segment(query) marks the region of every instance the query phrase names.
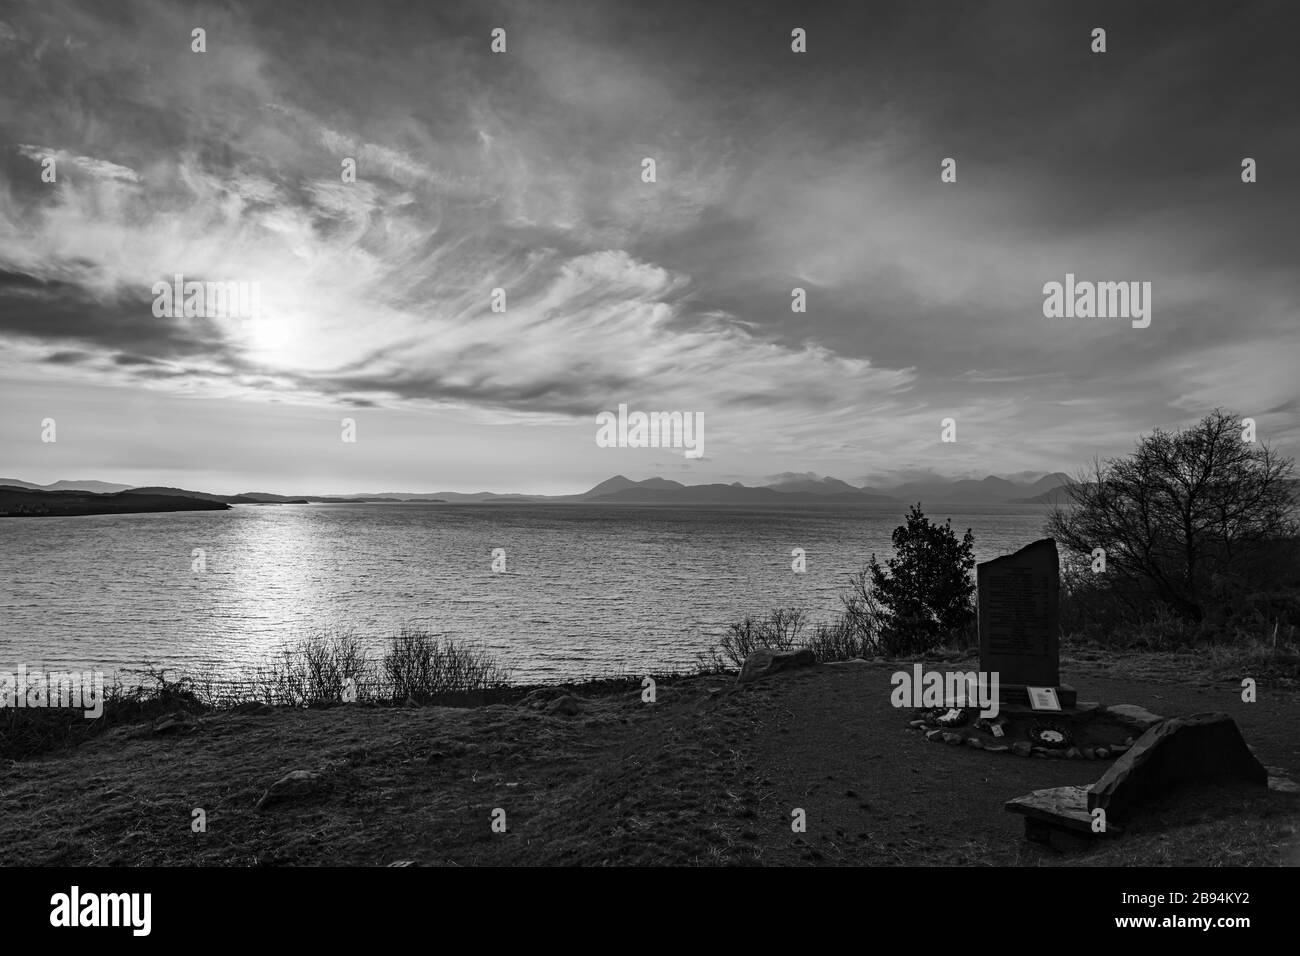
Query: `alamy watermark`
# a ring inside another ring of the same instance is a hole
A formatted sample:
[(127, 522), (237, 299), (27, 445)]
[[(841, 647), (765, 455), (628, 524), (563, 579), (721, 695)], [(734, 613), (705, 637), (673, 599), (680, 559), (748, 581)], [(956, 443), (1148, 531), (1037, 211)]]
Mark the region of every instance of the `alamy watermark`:
[(25, 664), (20, 664), (16, 673), (0, 671), (0, 708), (63, 708), (82, 709), (87, 719), (97, 718), (103, 714), (103, 672), (97, 671), (47, 672), (35, 669), (29, 671)]
[(596, 415), (597, 428), (596, 443), (599, 447), (650, 448), (685, 448), (684, 458), (701, 459), (704, 453), (704, 416), (702, 412), (628, 412), (627, 404), (619, 404), (617, 414), (605, 410)]
[(156, 318), (202, 318), (255, 320), (261, 317), (261, 296), (260, 283), (253, 281), (186, 281), (183, 274), (176, 274), (172, 283), (160, 281), (153, 284), (152, 293), (155, 297), (152, 312)]
[(980, 717), (991, 719), (997, 717), (999, 710), (999, 672), (955, 672), (923, 671), (920, 663), (914, 665), (912, 672), (902, 671), (895, 672), (890, 679), (894, 689), (891, 693), (890, 702), (895, 708), (980, 707)]
[(1152, 308), (1152, 283), (1148, 281), (1110, 281), (1106, 282), (1076, 281), (1073, 273), (1066, 273), (1065, 282), (1050, 281), (1043, 286), (1044, 303), (1043, 314), (1049, 318), (1129, 318), (1133, 328), (1145, 328), (1150, 325)]
[(151, 929), (151, 892), (111, 893), (81, 892), (79, 886), (73, 884), (68, 893), (56, 893), (51, 898), (50, 926), (58, 928), (101, 927), (129, 927), (135, 937), (149, 936)]

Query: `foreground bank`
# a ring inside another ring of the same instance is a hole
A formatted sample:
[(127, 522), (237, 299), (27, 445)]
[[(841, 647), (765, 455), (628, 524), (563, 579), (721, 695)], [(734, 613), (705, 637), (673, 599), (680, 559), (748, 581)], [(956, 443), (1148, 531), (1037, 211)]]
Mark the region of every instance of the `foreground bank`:
[[(1098, 774), (1096, 762), (1015, 759), (928, 743), (890, 703), (890, 677), (899, 663), (819, 664), (741, 686), (723, 674), (660, 682), (650, 703), (639, 681), (538, 689), (520, 700), (472, 708), (344, 705), (318, 709), (248, 706), (175, 720), (120, 726), (63, 752), (6, 765), (0, 796), (0, 861), (7, 865), (438, 865), (588, 864), (755, 865), (1277, 864), (1295, 856), (1296, 798), (1270, 791), (1206, 790), (1165, 801), (1121, 839), (1079, 856), (1061, 856), (1025, 841), (1020, 820), (1003, 811), (1004, 801), (1033, 789), (1086, 783)], [(1282, 686), (1245, 705), (1232, 675), (1188, 674), (1185, 662), (1154, 656), (1117, 662), (1073, 660), (1070, 669), (1100, 697), (1144, 704), (1166, 716), (1215, 709), (1232, 714), (1263, 761), (1300, 776), (1293, 724), (1300, 694)], [(794, 811), (803, 810), (806, 830), (791, 827)]]

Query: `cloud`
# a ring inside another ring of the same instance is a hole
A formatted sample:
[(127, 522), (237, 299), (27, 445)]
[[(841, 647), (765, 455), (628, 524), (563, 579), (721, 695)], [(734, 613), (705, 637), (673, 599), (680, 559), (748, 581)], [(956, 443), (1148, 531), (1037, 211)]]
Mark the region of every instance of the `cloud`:
[(101, 159), (73, 154), (63, 150), (54, 149), (26, 144), (19, 144), (17, 148), (20, 154), (37, 163), (43, 164), (46, 159), (54, 158), (56, 173), (69, 167), (99, 179), (112, 179), (139, 182), (139, 177), (135, 170)]
[[(735, 454), (727, 469), (756, 475), (795, 462), (831, 473), (877, 466), (978, 472), (1066, 468), (1085, 449), (1115, 447), (1156, 424), (1199, 415), (1207, 401), (1263, 416), (1273, 434), (1300, 439), (1286, 417), (1298, 397), (1282, 356), (1294, 338), (1296, 190), (1280, 178), (1253, 192), (1185, 120), (1189, 102), (1240, 105), (1214, 111), (1215, 128), (1263, 156), (1287, 155), (1298, 134), (1248, 92), (1276, 86), (1291, 52), (1282, 41), (1252, 39), (1228, 14), (1213, 13), (1215, 44), (1182, 19), (1126, 10), (1116, 25), (1163, 67), (1154, 74), (1118, 54), (1082, 95), (1073, 77), (1091, 61), (1068, 45), (1070, 13), (1008, 4), (932, 18), (905, 4), (808, 12), (816, 57), (794, 58), (769, 28), (774, 12), (581, 6), (512, 7), (510, 55), (487, 52), (488, 13), (472, 5), (435, 5), (414, 18), (376, 18), (342, 5), (305, 29), (292, 8), (201, 9), (210, 52), (188, 50), (194, 12), (150, 0), (130, 0), (120, 16), (92, 3), (23, 5), (1, 27), (0, 105), (16, 145), (0, 153), (0, 333), (10, 374), (29, 362), (56, 376), (249, 402), (337, 403), (378, 410), (458, 409), (477, 422), (571, 426), (619, 403), (706, 413), (712, 458)], [(1156, 312), (1147, 331), (1042, 318), (1041, 285), (1065, 274), (1152, 280)], [(253, 322), (154, 318), (151, 288), (175, 277), (258, 283), (265, 315)], [(940, 418), (958, 420), (958, 444), (937, 443)], [(939, 158), (958, 158), (958, 183), (938, 182)], [(55, 155), (59, 182), (42, 184), (36, 162)], [(656, 159), (658, 182), (641, 182), (642, 158)], [(994, 42), (1006, 68), (980, 72)], [(342, 158), (357, 159), (357, 182), (341, 181)], [(791, 311), (792, 287), (806, 289), (808, 311)], [(496, 288), (506, 291), (506, 311), (490, 308)]]

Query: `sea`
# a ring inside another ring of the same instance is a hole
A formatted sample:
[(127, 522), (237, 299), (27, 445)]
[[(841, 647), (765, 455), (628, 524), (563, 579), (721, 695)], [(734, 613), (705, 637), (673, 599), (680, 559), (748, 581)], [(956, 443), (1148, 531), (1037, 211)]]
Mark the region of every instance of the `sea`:
[[(47, 670), (97, 669), (126, 678), (151, 670), (235, 677), (309, 634), (331, 630), (353, 632), (378, 651), (403, 624), (489, 649), (509, 668), (514, 682), (539, 682), (686, 670), (725, 633), (729, 623), (779, 607), (801, 607), (811, 621), (832, 619), (853, 575), (875, 554), (883, 561), (892, 555), (891, 533), (904, 521), (904, 504), (778, 510), (530, 504), (343, 503), (291, 505), (235, 505), (228, 511), (0, 519), (0, 672), (22, 665)], [(977, 561), (1008, 553), (1045, 535), (1046, 506), (941, 504), (925, 507), (927, 517), (973, 533)], [(795, 572), (796, 549), (802, 549), (804, 573)]]

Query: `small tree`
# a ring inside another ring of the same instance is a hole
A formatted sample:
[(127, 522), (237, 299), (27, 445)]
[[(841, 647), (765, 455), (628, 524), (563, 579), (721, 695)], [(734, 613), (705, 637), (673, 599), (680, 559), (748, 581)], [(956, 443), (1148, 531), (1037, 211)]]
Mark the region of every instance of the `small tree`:
[(880, 649), (889, 656), (924, 652), (934, 647), (947, 635), (970, 624), (974, 617), (972, 572), (975, 564), (972, 533), (968, 528), (960, 542), (952, 529), (950, 520), (941, 525), (931, 523), (917, 504), (911, 508), (906, 518), (906, 525), (897, 527), (891, 535), (895, 553), (883, 568), (873, 553), (867, 570), (871, 585), (871, 594), (880, 609), (877, 632)]
[(1279, 539), (1297, 534), (1290, 478), (1294, 462), (1281, 458), (1265, 445), (1243, 440), (1243, 426), (1239, 417), (1216, 410), (1192, 428), (1171, 433), (1159, 429), (1139, 440), (1133, 455), (1094, 463), (1092, 472), (1068, 489), (1069, 500), (1053, 510), (1047, 529), (1069, 552), (1086, 561), (1098, 547), (1104, 549), (1107, 575), (1116, 585), (1112, 590), (1132, 607), (1153, 613), (1162, 604), (1192, 621), (1202, 621), (1209, 601), (1223, 580), (1261, 573), (1261, 556), (1270, 554)]

